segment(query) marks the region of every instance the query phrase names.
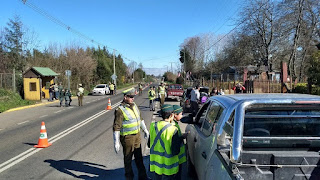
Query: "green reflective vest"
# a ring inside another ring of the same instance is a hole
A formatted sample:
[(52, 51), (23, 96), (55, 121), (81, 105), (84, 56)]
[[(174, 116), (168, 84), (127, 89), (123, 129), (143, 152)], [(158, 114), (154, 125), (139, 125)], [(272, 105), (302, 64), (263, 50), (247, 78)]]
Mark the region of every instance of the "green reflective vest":
[(136, 134), (140, 131), (140, 125), (141, 121), (139, 111), (135, 103), (134, 102), (133, 110), (128, 107), (121, 105), (119, 107), (123, 114), (124, 118), (124, 119), (122, 122), (122, 127), (120, 131), (120, 135), (125, 136), (125, 135)]
[(148, 92), (148, 96), (149, 100), (151, 100), (155, 99), (155, 91), (153, 90), (149, 90)]
[[(178, 154), (179, 160), (179, 164), (181, 164), (185, 162), (186, 162), (185, 146), (184, 143), (181, 143), (180, 149), (180, 153)], [(177, 127), (179, 135), (180, 136), (182, 135), (180, 127), (178, 124), (178, 122), (174, 120), (172, 123), (173, 125)]]
[(179, 159), (178, 155), (172, 155), (171, 149), (172, 139), (173, 136), (176, 131), (178, 131), (177, 127), (176, 127), (170, 123), (165, 121), (161, 121), (152, 123), (151, 122), (150, 129), (150, 172), (154, 172), (158, 174), (159, 175), (173, 175), (179, 172)]
[(159, 94), (163, 94), (164, 96), (165, 92), (165, 87), (163, 86), (159, 86)]

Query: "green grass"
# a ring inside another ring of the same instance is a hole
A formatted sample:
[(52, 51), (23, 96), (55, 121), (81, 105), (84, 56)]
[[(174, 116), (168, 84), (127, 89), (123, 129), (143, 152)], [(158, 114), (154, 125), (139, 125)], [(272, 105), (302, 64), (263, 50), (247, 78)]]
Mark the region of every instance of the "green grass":
[(23, 100), (18, 93), (13, 93), (12, 91), (3, 89), (0, 88), (0, 113), (1, 113), (7, 110), (18, 107), (22, 106), (35, 104), (35, 101), (33, 101)]

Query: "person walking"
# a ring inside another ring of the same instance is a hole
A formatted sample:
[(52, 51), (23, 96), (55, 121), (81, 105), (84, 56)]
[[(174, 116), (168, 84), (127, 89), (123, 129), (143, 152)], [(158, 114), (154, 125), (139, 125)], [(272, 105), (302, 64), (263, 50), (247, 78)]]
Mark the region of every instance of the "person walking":
[(70, 90), (69, 89), (65, 89), (65, 107), (68, 107), (70, 103), (70, 95), (71, 97)]
[(165, 95), (166, 91), (165, 93), (165, 87), (164, 83), (161, 82), (161, 84), (158, 88), (159, 97), (160, 101), (160, 107), (162, 107), (164, 103), (165, 99)]
[(113, 95), (114, 95), (114, 89), (115, 87), (113, 83), (112, 82), (109, 86), (110, 90), (110, 94)]
[(54, 91), (55, 99), (58, 100), (59, 98), (59, 89), (57, 84), (55, 82), (53, 86), (54, 87)]
[(138, 86), (139, 88), (139, 96), (143, 95), (142, 94), (142, 90), (143, 86), (142, 87), (141, 81)]
[[(183, 110), (183, 108), (181, 106), (177, 105), (173, 105), (173, 109), (174, 117), (173, 122), (172, 124), (177, 127), (179, 136), (181, 136), (184, 140), (187, 137), (188, 133), (189, 132), (182, 134), (181, 129), (178, 122), (180, 121), (183, 116), (182, 114)], [(180, 151), (178, 155), (179, 159), (179, 172), (177, 174), (177, 179), (181, 179), (182, 164), (186, 162), (185, 145), (183, 140), (180, 145)]]
[(63, 100), (65, 99), (64, 95), (65, 97), (65, 93), (64, 89), (60, 89), (59, 93), (60, 107), (62, 107)]
[(155, 111), (154, 99), (156, 98), (156, 94), (154, 89), (156, 88), (154, 87), (150, 86), (150, 90), (148, 92), (149, 103), (150, 111)]
[(172, 124), (174, 116), (173, 112), (174, 110), (172, 105), (168, 104), (164, 104), (161, 108), (162, 120), (157, 122), (152, 122), (150, 126), (150, 140), (148, 144), (150, 148), (150, 172), (154, 175), (153, 179), (158, 180), (166, 179), (173, 180), (179, 179), (179, 158), (178, 154), (180, 153), (180, 146), (183, 140), (182, 136), (179, 136), (178, 129), (175, 125)]
[(83, 106), (83, 102), (84, 88), (83, 89), (82, 84), (79, 84), (78, 93), (77, 91), (78, 101), (78, 106)]
[(200, 87), (198, 85), (191, 91), (190, 95), (191, 94), (190, 102), (191, 104), (191, 111), (193, 116), (195, 116), (198, 111), (199, 107), (198, 103), (200, 100), (200, 91), (199, 93)]
[(125, 178), (128, 180), (134, 180), (134, 175), (131, 164), (133, 155), (138, 171), (138, 179), (148, 179), (145, 167), (143, 163), (143, 159), (141, 145), (141, 141), (140, 128), (144, 131), (145, 138), (149, 138), (149, 133), (145, 124), (144, 120), (141, 119), (141, 115), (140, 111), (137, 106), (134, 102), (135, 90), (134, 88), (130, 88), (130, 89), (123, 91), (124, 96), (123, 100), (119, 106), (115, 111), (115, 117), (113, 126), (113, 130), (114, 144), (115, 152), (118, 153), (120, 149), (120, 141), (123, 148), (124, 163), (125, 173)]

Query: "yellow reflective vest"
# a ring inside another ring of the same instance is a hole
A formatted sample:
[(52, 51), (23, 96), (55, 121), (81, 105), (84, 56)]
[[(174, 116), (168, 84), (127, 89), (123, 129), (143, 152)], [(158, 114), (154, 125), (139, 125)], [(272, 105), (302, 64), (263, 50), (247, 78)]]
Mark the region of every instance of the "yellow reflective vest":
[(136, 134), (140, 131), (140, 126), (141, 120), (140, 116), (139, 111), (135, 103), (134, 102), (133, 110), (128, 107), (126, 107), (122, 105), (119, 106), (119, 108), (122, 112), (124, 117), (124, 119), (122, 122), (122, 127), (120, 131), (120, 135), (125, 136), (125, 135)]
[(164, 96), (165, 92), (165, 87), (163, 86), (159, 86), (159, 94), (163, 94)]
[(148, 92), (148, 96), (149, 100), (151, 100), (155, 99), (155, 91), (153, 90), (149, 90)]
[(159, 175), (173, 175), (179, 172), (179, 159), (178, 155), (173, 155), (171, 151), (172, 138), (174, 134), (178, 131), (177, 127), (176, 127), (169, 122), (164, 121), (161, 121), (152, 123), (151, 122), (150, 129), (150, 172), (154, 172)]

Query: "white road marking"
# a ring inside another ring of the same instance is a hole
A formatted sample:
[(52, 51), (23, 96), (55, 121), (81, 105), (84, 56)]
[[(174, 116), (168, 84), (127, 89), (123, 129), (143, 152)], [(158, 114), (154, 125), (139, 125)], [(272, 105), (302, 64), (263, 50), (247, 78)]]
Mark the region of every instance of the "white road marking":
[(40, 116), (39, 118), (43, 118), (49, 116), (47, 115), (42, 115), (44, 116)]
[[(71, 127), (48, 139), (51, 143), (55, 142), (65, 136), (69, 134), (79, 128), (94, 120), (104, 114), (110, 111), (111, 110), (103, 110), (96, 114)], [(7, 169), (15, 165), (32, 155), (38, 152), (44, 148), (31, 148), (26, 151), (8, 160), (1, 164), (0, 165), (0, 173), (1, 173)], [(112, 106), (112, 108), (113, 108), (120, 104), (122, 102), (119, 102)]]
[(53, 113), (58, 113), (62, 111), (63, 110), (60, 110)]
[(30, 121), (23, 121), (25, 122), (17, 123), (19, 125), (29, 122)]
[(86, 104), (92, 103), (90, 102), (86, 102)]

